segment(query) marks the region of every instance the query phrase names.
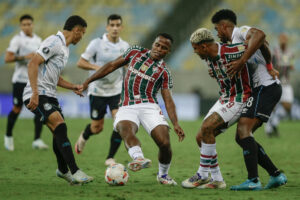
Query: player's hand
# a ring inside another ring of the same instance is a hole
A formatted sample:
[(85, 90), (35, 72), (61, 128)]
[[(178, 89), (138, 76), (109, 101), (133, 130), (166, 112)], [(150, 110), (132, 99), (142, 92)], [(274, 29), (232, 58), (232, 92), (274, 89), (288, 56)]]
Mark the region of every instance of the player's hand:
[(82, 95), (83, 90), (82, 92), (83, 85), (74, 85), (73, 90), (73, 92), (81, 97), (84, 97), (83, 93)]
[(183, 130), (178, 123), (174, 125), (174, 130), (178, 136), (179, 138), (179, 142), (183, 141), (184, 137), (185, 139), (185, 134)]
[(268, 70), (268, 73), (272, 76), (275, 81), (278, 76), (279, 78), (279, 73), (276, 69), (272, 68), (271, 70)]
[(39, 103), (39, 97), (38, 93), (33, 93), (30, 99), (30, 101), (27, 106), (28, 109), (32, 111), (34, 111), (37, 107)]
[(210, 77), (215, 78), (213, 72), (213, 70), (209, 68), (208, 71)]
[(245, 64), (245, 62), (240, 59), (238, 60), (236, 60), (231, 62), (226, 66), (228, 67), (226, 73), (227, 71), (227, 73), (231, 78), (235, 76), (237, 73), (241, 71)]

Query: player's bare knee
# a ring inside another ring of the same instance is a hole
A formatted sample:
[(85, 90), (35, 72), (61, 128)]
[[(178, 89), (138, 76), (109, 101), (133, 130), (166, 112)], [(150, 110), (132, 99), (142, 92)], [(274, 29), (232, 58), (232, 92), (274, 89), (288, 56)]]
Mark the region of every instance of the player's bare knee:
[(91, 132), (94, 134), (100, 134), (98, 133), (102, 132), (103, 128), (103, 126), (97, 125), (93, 125), (95, 126), (91, 126)]
[(13, 106), (13, 107), (12, 111), (16, 114), (19, 114), (21, 111), (22, 107), (18, 106)]

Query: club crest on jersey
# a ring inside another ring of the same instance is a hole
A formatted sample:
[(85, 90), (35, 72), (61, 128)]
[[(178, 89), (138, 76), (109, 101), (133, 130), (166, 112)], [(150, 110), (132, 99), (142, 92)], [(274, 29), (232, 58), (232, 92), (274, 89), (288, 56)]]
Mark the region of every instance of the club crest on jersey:
[(245, 50), (245, 46), (237, 46), (238, 50), (241, 51)]
[(47, 47), (44, 47), (42, 50), (42, 51), (44, 54), (48, 54), (50, 51), (51, 50)]
[(143, 64), (140, 69), (143, 71), (146, 71), (149, 67), (147, 65)]
[(47, 111), (50, 111), (48, 110), (52, 109), (52, 105), (48, 103), (44, 103), (46, 104), (43, 104), (44, 109)]

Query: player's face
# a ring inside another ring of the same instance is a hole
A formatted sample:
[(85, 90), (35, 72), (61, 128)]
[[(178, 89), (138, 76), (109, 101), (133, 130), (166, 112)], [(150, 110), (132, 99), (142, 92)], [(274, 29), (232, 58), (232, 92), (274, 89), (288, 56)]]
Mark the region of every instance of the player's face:
[(86, 31), (86, 27), (79, 26), (75, 26), (72, 30), (73, 36), (72, 44), (75, 45), (81, 40)]
[(165, 57), (171, 50), (171, 41), (169, 39), (162, 37), (164, 36), (160, 36), (158, 37), (157, 37), (152, 45), (152, 47), (150, 55), (154, 60), (159, 60)]
[(33, 31), (33, 21), (30, 19), (25, 19), (21, 21), (20, 26), (22, 31), (27, 35), (31, 36)]
[(229, 40), (226, 34), (226, 29), (227, 27), (225, 23), (221, 21), (218, 23), (213, 25), (215, 25), (215, 30), (217, 31), (217, 35), (221, 41), (221, 42), (226, 43), (229, 41)]
[(207, 57), (206, 49), (207, 49), (205, 45), (201, 44), (199, 44), (191, 43), (194, 50), (194, 54), (195, 52), (200, 58), (204, 60), (207, 59), (208, 55)]
[(109, 20), (109, 22), (106, 27), (106, 29), (108, 33), (109, 36), (113, 38), (118, 38), (120, 35), (120, 33), (123, 27), (122, 25), (122, 21), (119, 19), (115, 19), (117, 20)]

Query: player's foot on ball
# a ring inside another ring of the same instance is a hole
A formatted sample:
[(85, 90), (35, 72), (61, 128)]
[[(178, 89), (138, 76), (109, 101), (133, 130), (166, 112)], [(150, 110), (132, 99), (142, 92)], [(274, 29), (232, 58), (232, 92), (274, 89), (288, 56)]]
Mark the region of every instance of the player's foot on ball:
[(74, 184), (83, 184), (88, 183), (93, 181), (94, 179), (93, 177), (89, 176), (79, 169), (80, 170), (75, 171), (77, 172), (73, 174), (72, 177), (73, 177), (72, 182)]
[(209, 178), (202, 179), (202, 178), (199, 173), (196, 173), (195, 175), (183, 181), (181, 185), (183, 186), (181, 187), (188, 188), (193, 188), (209, 183), (211, 179)]
[(67, 182), (72, 183), (72, 179), (73, 180), (71, 172), (69, 170), (68, 172), (64, 174), (58, 169), (56, 171), (56, 175), (60, 178), (62, 178), (67, 181)]
[(39, 139), (34, 140), (32, 144), (32, 148), (35, 149), (42, 149), (40, 150), (48, 149), (48, 145), (45, 144), (43, 140), (39, 138)]
[(177, 185), (176, 181), (173, 179), (167, 174), (161, 176), (157, 175), (157, 181), (162, 184), (167, 185)]
[(151, 161), (150, 159), (142, 158), (138, 158), (128, 163), (128, 168), (133, 171), (135, 172), (136, 171), (140, 170), (144, 168), (149, 168), (151, 165)]
[(234, 190), (238, 191), (243, 190), (261, 190), (262, 188), (261, 182), (258, 179), (257, 182), (254, 182), (253, 179), (249, 179), (247, 180), (241, 184), (239, 185), (231, 186), (230, 190)]
[(5, 149), (7, 149), (9, 151), (14, 151), (14, 141), (12, 136), (6, 136), (5, 134), (4, 139), (4, 145)]
[(83, 132), (82, 132), (79, 137), (75, 145), (75, 151), (77, 154), (81, 154), (83, 150), (86, 143), (86, 141), (83, 137)]
[(270, 178), (268, 184), (263, 188), (265, 189), (269, 189), (278, 187), (282, 185), (285, 185), (287, 182), (287, 178), (284, 173), (281, 172), (278, 176), (270, 176)]
[(109, 158), (105, 161), (105, 165), (108, 166), (113, 165), (111, 164), (116, 164), (115, 159), (111, 158)]
[(226, 187), (226, 185), (225, 181), (216, 181), (212, 180), (208, 183), (204, 184), (197, 187), (199, 189), (225, 189)]

